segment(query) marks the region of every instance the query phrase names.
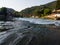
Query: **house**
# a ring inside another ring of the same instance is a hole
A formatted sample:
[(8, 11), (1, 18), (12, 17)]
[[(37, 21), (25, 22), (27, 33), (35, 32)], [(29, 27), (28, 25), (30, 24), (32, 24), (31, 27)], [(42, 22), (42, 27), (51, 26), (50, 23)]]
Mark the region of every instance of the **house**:
[(54, 15), (56, 19), (56, 20), (60, 20), (60, 9), (56, 10), (55, 9), (52, 11), (52, 15), (53, 13)]

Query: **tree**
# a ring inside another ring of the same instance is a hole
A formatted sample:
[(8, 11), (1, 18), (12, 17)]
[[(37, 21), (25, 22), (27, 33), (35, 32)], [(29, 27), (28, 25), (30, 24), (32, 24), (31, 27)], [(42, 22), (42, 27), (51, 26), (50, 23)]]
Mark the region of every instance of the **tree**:
[(4, 21), (8, 20), (7, 19), (7, 8), (6, 7), (2, 7), (1, 10), (1, 11), (4, 16)]
[(56, 7), (56, 9), (60, 9), (60, 0), (57, 0)]
[(44, 10), (44, 15), (48, 15), (51, 14), (51, 10), (47, 8), (45, 9)]
[(33, 15), (36, 16), (37, 16), (41, 17), (41, 13), (40, 10), (37, 9), (33, 11)]

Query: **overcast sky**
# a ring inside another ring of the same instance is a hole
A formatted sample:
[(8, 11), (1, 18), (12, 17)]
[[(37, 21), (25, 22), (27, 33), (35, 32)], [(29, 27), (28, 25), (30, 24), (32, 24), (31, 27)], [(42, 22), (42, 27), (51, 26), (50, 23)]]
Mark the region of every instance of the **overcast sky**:
[(22, 11), (21, 10), (26, 8), (29, 7), (36, 6), (48, 3), (49, 2), (56, 1), (54, 0), (0, 0), (0, 7), (5, 7), (12, 8), (18, 11)]

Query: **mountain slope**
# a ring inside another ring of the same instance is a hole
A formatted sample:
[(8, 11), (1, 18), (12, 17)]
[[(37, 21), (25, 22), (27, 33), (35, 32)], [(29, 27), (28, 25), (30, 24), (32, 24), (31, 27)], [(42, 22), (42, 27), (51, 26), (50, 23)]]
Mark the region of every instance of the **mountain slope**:
[[(44, 5), (40, 5), (40, 6), (33, 6), (33, 7), (27, 8), (23, 10), (20, 12), (20, 15), (22, 15), (23, 17), (30, 17), (34, 15), (38, 15), (38, 16), (40, 15), (41, 16), (40, 14), (42, 13), (42, 14), (44, 14), (44, 10), (47, 9), (52, 12), (52, 10), (56, 8), (56, 1), (53, 1), (53, 2), (48, 3)], [(40, 13), (39, 15), (37, 13)], [(36, 14), (35, 13), (36, 13)]]

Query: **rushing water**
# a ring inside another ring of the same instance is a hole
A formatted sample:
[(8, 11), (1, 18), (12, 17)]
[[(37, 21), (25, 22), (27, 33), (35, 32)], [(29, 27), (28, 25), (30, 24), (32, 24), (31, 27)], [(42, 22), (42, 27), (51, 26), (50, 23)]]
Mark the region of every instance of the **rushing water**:
[(60, 20), (51, 20), (45, 19), (33, 18), (15, 18), (15, 20), (19, 20), (28, 21), (35, 24), (53, 24), (57, 26), (60, 26)]
[(0, 29), (8, 29), (6, 32), (5, 30), (2, 32), (0, 32), (0, 45), (60, 45), (60, 21), (50, 20), (42, 19), (28, 18), (15, 18), (15, 21), (12, 22), (10, 21), (5, 22), (1, 21), (0, 24)]

